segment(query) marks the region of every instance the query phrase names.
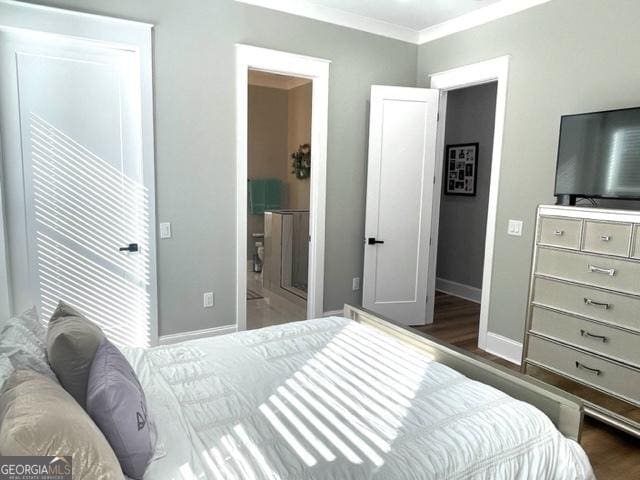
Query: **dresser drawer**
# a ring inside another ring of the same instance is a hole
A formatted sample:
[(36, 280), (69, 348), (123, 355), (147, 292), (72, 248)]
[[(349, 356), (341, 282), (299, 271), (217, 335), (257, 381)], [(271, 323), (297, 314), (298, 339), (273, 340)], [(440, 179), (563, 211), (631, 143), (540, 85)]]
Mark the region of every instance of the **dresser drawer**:
[(640, 367), (640, 334), (635, 334), (604, 325), (592, 322), (570, 315), (566, 315), (543, 308), (533, 307), (531, 325), (531, 331), (546, 336), (565, 342), (570, 343), (581, 348)]
[(640, 225), (636, 225), (634, 228), (635, 233), (634, 234), (634, 245), (632, 251), (632, 256), (635, 258), (640, 259)]
[(542, 245), (547, 245), (575, 249), (579, 249), (582, 229), (582, 220), (553, 217), (540, 217), (539, 243)]
[(618, 417), (618, 420), (623, 419), (628, 426), (640, 432), (640, 406), (610, 395), (599, 390), (541, 367), (528, 363), (526, 366), (526, 373), (546, 383), (557, 387), (581, 398), (585, 401), (585, 406), (594, 410), (607, 413), (612, 413)]
[(640, 372), (634, 369), (623, 366), (595, 356), (580, 352), (562, 345), (533, 336), (529, 337), (528, 359), (593, 386), (636, 403), (640, 403)]
[(540, 248), (538, 252), (536, 272), (542, 274), (579, 282), (623, 292), (640, 295), (640, 262), (596, 256), (577, 252), (556, 250)]
[(542, 278), (536, 278), (534, 282), (534, 302), (539, 304), (602, 321), (640, 331), (640, 298), (607, 292), (587, 287), (560, 282)]
[(631, 240), (632, 228), (632, 224), (601, 222), (589, 221), (585, 221), (584, 234), (583, 251), (597, 253), (628, 257)]

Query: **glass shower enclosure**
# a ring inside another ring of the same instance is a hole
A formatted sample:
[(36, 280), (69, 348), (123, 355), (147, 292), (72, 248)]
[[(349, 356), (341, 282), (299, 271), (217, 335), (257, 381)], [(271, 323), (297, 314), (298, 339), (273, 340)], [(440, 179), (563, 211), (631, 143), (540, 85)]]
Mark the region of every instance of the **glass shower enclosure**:
[(263, 287), (281, 294), (281, 290), (307, 300), (309, 244), (309, 210), (276, 210), (265, 213), (265, 259), (263, 279)]

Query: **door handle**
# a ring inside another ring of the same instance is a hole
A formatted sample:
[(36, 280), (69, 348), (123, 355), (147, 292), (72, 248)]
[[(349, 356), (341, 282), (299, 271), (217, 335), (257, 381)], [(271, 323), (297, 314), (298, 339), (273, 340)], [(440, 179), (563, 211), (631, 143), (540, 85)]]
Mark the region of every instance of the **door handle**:
[(384, 241), (378, 240), (374, 237), (369, 237), (367, 241), (368, 245), (383, 244), (384, 244)]
[(120, 247), (119, 250), (121, 252), (125, 251), (132, 252), (138, 252), (139, 250), (138, 244), (136, 243), (130, 243), (129, 245), (124, 247)]

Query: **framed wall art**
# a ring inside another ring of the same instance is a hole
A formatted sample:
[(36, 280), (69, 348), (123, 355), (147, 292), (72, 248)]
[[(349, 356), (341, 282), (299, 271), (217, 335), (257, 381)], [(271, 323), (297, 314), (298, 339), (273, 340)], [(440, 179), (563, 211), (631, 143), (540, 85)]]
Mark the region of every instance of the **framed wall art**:
[(445, 151), (445, 194), (450, 195), (476, 196), (477, 175), (479, 142), (463, 144), (447, 145)]

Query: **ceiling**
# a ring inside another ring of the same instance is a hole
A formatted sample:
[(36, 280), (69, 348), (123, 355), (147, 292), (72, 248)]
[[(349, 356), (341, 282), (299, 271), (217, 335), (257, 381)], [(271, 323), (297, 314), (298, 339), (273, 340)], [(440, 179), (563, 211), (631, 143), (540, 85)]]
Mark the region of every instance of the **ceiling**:
[(409, 42), (421, 44), (504, 17), (549, 1), (550, 0), (235, 0), (239, 2), (285, 12)]
[(250, 85), (289, 90), (311, 82), (311, 79), (289, 76), (256, 70), (249, 69), (248, 76), (248, 84)]
[(336, 9), (366, 17), (383, 21), (416, 30), (421, 30), (443, 22), (486, 6), (499, 0), (308, 0), (313, 4)]

